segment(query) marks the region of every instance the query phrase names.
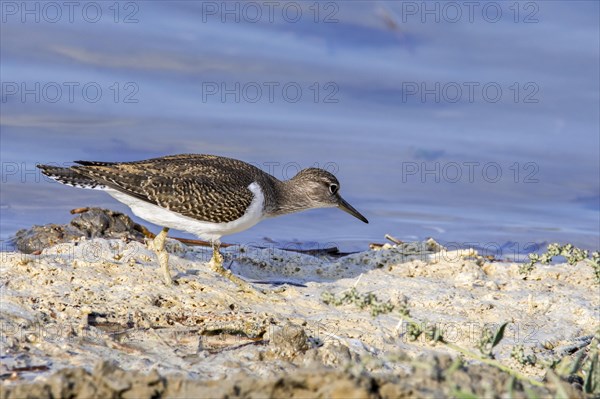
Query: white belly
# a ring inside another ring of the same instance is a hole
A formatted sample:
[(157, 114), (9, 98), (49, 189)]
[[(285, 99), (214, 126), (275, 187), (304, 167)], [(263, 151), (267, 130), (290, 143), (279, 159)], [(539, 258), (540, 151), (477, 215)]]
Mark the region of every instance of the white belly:
[(160, 226), (188, 232), (196, 235), (205, 240), (213, 241), (218, 240), (222, 236), (231, 234), (245, 230), (253, 226), (264, 218), (263, 214), (264, 196), (258, 183), (254, 182), (247, 187), (254, 195), (253, 200), (243, 216), (236, 220), (225, 223), (216, 223), (201, 221), (168, 210), (159, 206), (151, 204), (113, 189), (106, 188), (105, 191), (119, 201), (127, 205), (135, 215), (147, 221)]

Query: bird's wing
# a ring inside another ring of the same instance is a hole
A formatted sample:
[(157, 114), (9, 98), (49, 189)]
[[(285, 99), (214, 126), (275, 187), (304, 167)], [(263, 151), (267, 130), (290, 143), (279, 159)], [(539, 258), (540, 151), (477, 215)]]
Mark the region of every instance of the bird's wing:
[(204, 221), (218, 223), (229, 222), (242, 217), (255, 195), (247, 188), (254, 180), (252, 170), (241, 170), (227, 160), (218, 162), (208, 159), (193, 159), (180, 157), (175, 159), (163, 158), (129, 163), (99, 164), (88, 163), (83, 166), (71, 167), (77, 172), (123, 193), (162, 207), (185, 216)]

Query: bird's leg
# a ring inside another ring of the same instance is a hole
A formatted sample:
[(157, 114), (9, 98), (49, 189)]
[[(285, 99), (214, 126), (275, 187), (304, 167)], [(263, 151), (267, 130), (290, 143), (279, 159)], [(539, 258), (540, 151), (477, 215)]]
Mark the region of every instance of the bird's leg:
[(168, 264), (168, 260), (169, 256), (165, 248), (165, 243), (169, 228), (164, 227), (158, 235), (154, 238), (153, 243), (154, 250), (157, 256), (164, 278), (166, 285), (172, 285), (173, 281), (169, 269)]
[(242, 291), (254, 294), (258, 291), (245, 281), (232, 273), (230, 270), (226, 270), (223, 266), (223, 257), (219, 250), (220, 246), (220, 242), (217, 240), (212, 241), (213, 255), (209, 263), (212, 269), (224, 277), (225, 277), (237, 285)]
[(213, 254), (210, 262), (213, 266), (213, 268), (216, 268), (221, 267), (222, 269), (223, 258), (222, 254), (220, 252), (220, 241), (216, 240), (213, 240), (212, 243)]
[[(211, 241), (213, 253), (209, 265), (215, 271), (224, 276), (226, 276), (227, 272), (223, 266), (223, 257), (220, 251), (220, 241), (216, 240)], [(231, 272), (228, 273), (231, 274)]]

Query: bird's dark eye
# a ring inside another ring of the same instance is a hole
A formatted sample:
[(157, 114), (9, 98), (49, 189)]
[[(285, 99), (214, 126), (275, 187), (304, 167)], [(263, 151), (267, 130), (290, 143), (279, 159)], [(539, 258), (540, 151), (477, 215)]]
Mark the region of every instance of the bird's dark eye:
[(330, 184), (329, 186), (329, 190), (331, 194), (336, 194), (339, 188), (337, 184)]

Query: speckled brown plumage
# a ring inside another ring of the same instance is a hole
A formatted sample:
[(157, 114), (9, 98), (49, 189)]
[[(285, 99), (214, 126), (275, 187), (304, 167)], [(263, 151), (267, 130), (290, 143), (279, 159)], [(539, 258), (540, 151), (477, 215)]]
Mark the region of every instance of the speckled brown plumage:
[(234, 159), (209, 155), (189, 154), (183, 154), (132, 162), (112, 163), (106, 162), (74, 161), (82, 166), (67, 168), (39, 165), (44, 173), (66, 184), (82, 187), (108, 187), (188, 217), (200, 220), (219, 223), (232, 221), (241, 217), (252, 201), (254, 194), (247, 188), (253, 181), (264, 182), (271, 180), (269, 187), (273, 184), (274, 178), (250, 164)]

